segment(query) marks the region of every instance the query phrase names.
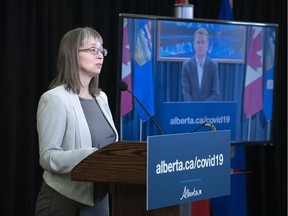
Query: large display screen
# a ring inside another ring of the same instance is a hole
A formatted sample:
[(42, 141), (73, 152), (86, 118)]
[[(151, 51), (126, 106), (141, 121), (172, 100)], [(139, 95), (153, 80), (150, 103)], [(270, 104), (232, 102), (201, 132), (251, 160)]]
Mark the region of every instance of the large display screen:
[[(274, 77), (276, 73), (275, 54), (277, 31), (278, 26), (274, 24), (234, 22), (227, 21), (196, 19), (187, 19), (129, 14), (119, 14), (120, 23), (119, 36), (120, 42), (118, 71), (119, 79), (127, 83), (127, 91), (119, 91), (119, 104), (117, 118), (120, 130), (120, 140), (146, 140), (147, 136), (161, 134), (186, 133), (207, 130), (211, 130), (211, 125), (218, 130), (231, 130), (231, 139), (233, 143), (252, 143), (269, 144), (273, 143), (273, 113)], [(198, 49), (206, 53), (202, 63), (200, 57), (195, 57)], [(203, 37), (208, 40), (203, 43)]]

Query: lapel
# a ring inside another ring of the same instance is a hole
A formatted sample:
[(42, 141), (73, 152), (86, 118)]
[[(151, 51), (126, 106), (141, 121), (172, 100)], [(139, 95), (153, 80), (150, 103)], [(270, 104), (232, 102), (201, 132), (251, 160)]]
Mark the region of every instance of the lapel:
[(90, 132), (89, 127), (84, 114), (80, 101), (77, 95), (75, 94), (70, 94), (71, 96), (70, 101), (71, 99), (72, 105), (77, 119), (78, 129), (79, 127), (80, 140), (81, 144), (80, 142), (81, 147), (91, 147), (92, 145), (91, 135)]
[(206, 82), (208, 78), (207, 69), (207, 57), (203, 65), (203, 74), (202, 81), (201, 85), (202, 89), (205, 89)]

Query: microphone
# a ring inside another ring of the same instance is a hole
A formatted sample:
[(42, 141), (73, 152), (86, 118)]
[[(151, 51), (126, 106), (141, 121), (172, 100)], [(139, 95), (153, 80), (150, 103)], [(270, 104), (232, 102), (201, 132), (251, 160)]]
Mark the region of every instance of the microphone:
[(211, 131), (216, 131), (216, 127), (214, 126), (215, 125), (210, 122), (204, 122), (204, 123), (200, 125), (200, 126), (195, 129), (191, 131), (192, 133), (197, 131), (201, 128), (205, 126), (210, 128)]
[(212, 131), (216, 131), (216, 127), (214, 126), (215, 125), (210, 122), (205, 122), (205, 126), (210, 127), (211, 132)]
[(158, 129), (161, 135), (165, 135), (164, 134), (160, 126), (159, 125), (147, 110), (141, 102), (128, 88), (128, 87), (127, 83), (121, 80), (120, 82), (119, 80), (117, 87), (118, 85), (118, 87), (121, 91), (125, 91), (129, 92), (138, 103), (145, 112), (149, 117), (152, 121), (153, 123)]

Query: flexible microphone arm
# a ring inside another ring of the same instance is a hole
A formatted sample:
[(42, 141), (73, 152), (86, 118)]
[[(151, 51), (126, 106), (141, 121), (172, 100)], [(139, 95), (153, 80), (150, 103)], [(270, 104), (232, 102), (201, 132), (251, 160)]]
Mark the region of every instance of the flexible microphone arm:
[(210, 122), (204, 122), (204, 123), (200, 125), (200, 126), (195, 129), (191, 131), (192, 133), (197, 131), (201, 128), (205, 126), (209, 127), (211, 131), (216, 131), (216, 127)]
[(205, 126), (211, 127), (210, 128), (211, 131), (216, 131), (216, 127), (214, 126), (215, 125), (210, 122), (205, 122)]
[(147, 110), (142, 103), (128, 88), (128, 86), (126, 82), (122, 81), (121, 80), (118, 84), (119, 89), (122, 91), (126, 91), (130, 93), (137, 102), (142, 108), (152, 121), (156, 126), (158, 129), (161, 135), (165, 135), (164, 134), (161, 128), (154, 118), (152, 116)]

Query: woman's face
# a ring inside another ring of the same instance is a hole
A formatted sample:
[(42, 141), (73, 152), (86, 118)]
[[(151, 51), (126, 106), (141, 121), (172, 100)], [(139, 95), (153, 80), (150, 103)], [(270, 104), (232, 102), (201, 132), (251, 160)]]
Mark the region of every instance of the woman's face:
[(102, 43), (98, 40), (96, 39), (91, 39), (90, 42), (89, 42), (81, 47), (80, 46), (79, 53), (79, 60), (80, 70), (79, 72), (81, 77), (93, 78), (95, 75), (100, 74), (102, 67), (104, 59)]

